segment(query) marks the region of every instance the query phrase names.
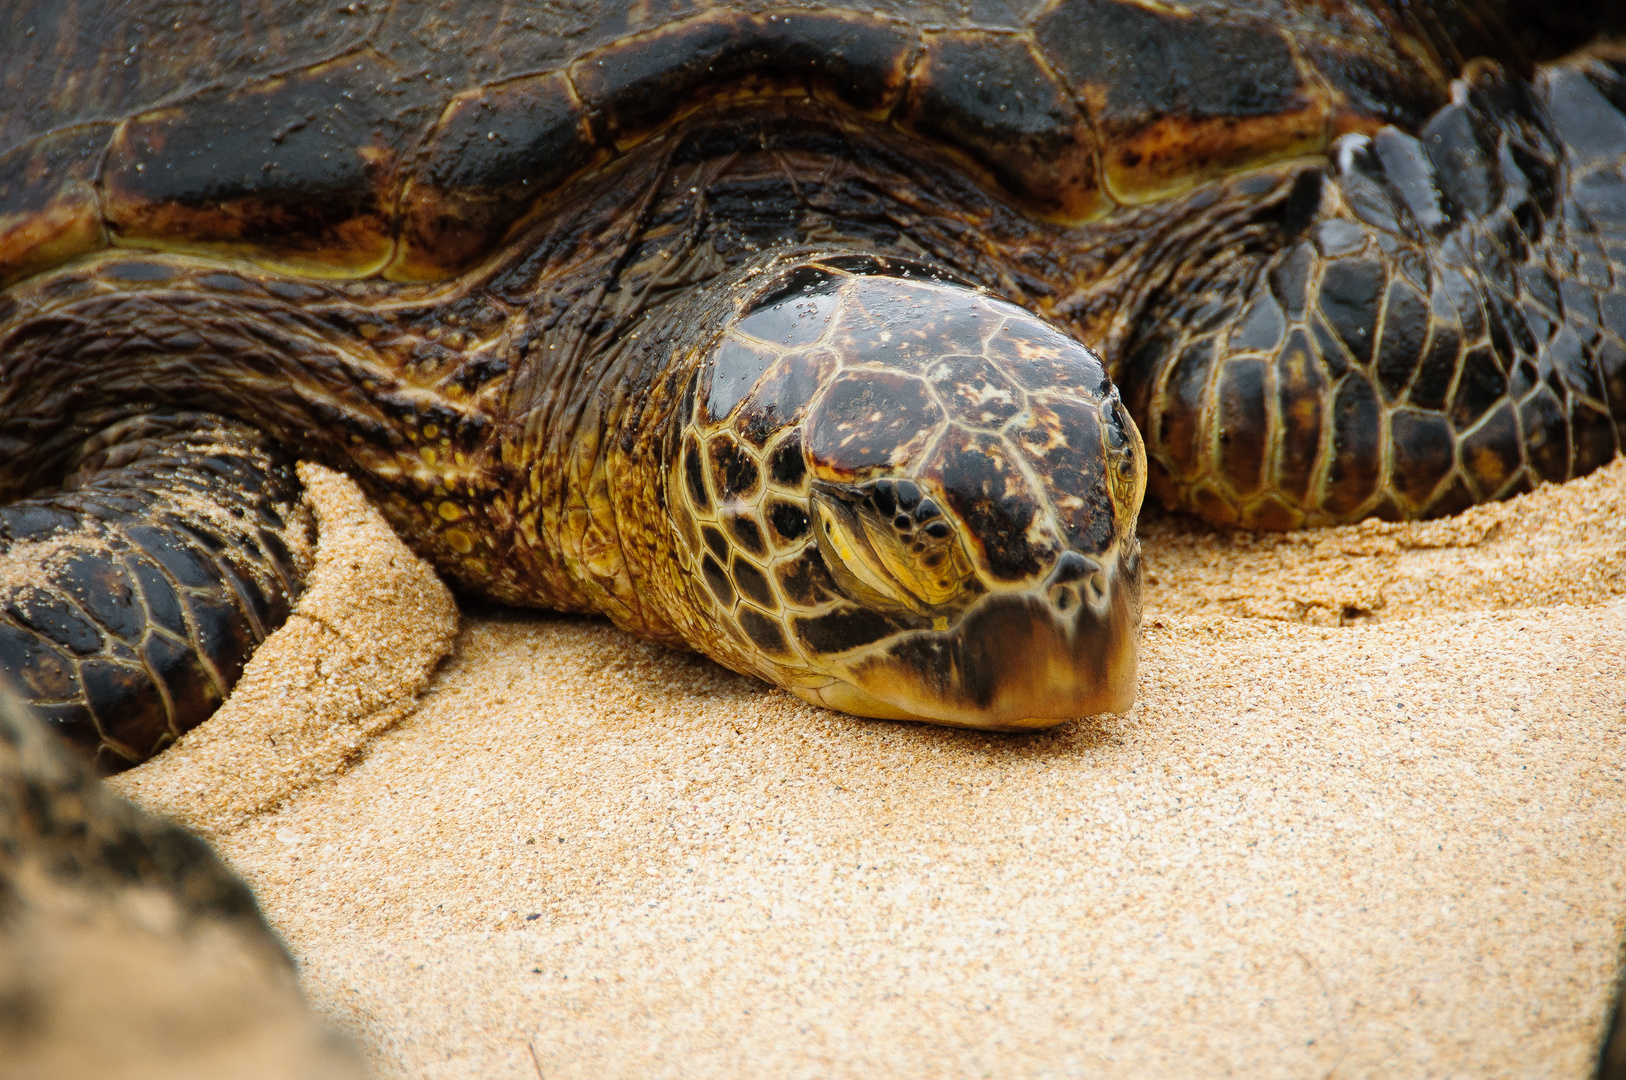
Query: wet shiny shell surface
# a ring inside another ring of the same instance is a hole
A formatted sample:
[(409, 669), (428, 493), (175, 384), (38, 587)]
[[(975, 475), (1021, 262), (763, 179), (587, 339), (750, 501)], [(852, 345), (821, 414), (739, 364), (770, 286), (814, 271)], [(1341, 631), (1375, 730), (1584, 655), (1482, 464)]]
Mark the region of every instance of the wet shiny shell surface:
[(616, 0), (595, 4), (295, 5), (286, 9), (141, 0), (119, 4), (25, 4), (0, 61), (0, 91), (12, 105), (0, 118), (0, 285), (113, 243), (246, 256), (285, 273), (435, 281), (485, 259), (539, 202), (567, 195), (573, 176), (637, 147), (696, 110), (763, 99), (806, 99), (849, 121), (888, 128), (927, 159), (974, 174), (992, 194), (1045, 221), (1081, 221), (1186, 190), (1215, 175), (1324, 149), (1338, 133), (1418, 120), (1443, 103), (1458, 55), (1509, 53), (1475, 18), (1416, 20), (1377, 4), (1259, 0), (1243, 5), (1166, 5), (1113, 0), (795, 6), (743, 0)]

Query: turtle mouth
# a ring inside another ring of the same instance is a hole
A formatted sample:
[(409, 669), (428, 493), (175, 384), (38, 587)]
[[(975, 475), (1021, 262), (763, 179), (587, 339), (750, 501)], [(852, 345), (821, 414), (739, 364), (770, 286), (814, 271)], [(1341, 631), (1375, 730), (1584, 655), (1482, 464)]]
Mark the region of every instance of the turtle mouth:
[(1131, 537), (1107, 556), (1094, 558), (1066, 552), (1041, 584), (1025, 590), (988, 593), (974, 602), (952, 625), (902, 633), (840, 662), (830, 685), (795, 691), (806, 700), (857, 715), (996, 730), (1030, 730), (1085, 716), (1126, 711), (1134, 704), (1141, 605), (1142, 571), (1137, 542)]

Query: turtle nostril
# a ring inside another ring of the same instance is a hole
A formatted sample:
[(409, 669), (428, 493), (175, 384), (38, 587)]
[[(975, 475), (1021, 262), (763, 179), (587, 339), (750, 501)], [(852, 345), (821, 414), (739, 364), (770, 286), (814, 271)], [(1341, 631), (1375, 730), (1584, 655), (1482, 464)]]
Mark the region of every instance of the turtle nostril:
[(1066, 584), (1080, 580), (1098, 571), (1100, 567), (1096, 562), (1074, 551), (1067, 551), (1061, 556), (1049, 579), (1052, 584)]
[(1053, 607), (1059, 612), (1065, 613), (1078, 603), (1078, 598), (1074, 588), (1069, 585), (1056, 585), (1049, 588), (1049, 599)]
[(1107, 590), (1105, 577), (1103, 573), (1099, 571), (1089, 576), (1082, 585), (1093, 607), (1098, 606), (1105, 600)]

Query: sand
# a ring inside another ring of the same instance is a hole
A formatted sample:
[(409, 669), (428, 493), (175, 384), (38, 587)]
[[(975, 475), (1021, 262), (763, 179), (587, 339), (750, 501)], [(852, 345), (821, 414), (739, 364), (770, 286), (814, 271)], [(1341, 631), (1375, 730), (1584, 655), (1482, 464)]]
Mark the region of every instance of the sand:
[[(1426, 526), (1371, 525), (1285, 537), (1231, 536), (1156, 517), (1143, 526), (1150, 576), (1138, 702), (1133, 710), (1019, 738), (841, 717), (698, 658), (643, 643), (595, 620), (466, 605), (454, 640), (451, 604), (339, 476), (308, 471), (322, 528), (318, 566), (338, 566), (323, 616), (273, 636), (224, 713), (118, 785), (202, 829), (254, 888), (300, 960), (307, 994), (366, 1047), (377, 1076), (515, 1078), (726, 1076), (1500, 1077), (1588, 1075), (1613, 988), (1626, 903), (1626, 461), (1588, 479)], [(330, 653), (314, 656), (311, 625), (327, 628)]]

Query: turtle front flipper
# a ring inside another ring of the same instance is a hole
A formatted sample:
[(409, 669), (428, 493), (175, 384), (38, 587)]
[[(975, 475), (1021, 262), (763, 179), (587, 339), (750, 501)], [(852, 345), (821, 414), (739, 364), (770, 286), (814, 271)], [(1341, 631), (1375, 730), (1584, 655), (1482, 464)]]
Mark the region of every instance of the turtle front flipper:
[(1377, 517), (1429, 518), (1585, 474), (1616, 456), (1626, 425), (1626, 82), (1609, 65), (1588, 58), (1546, 68), (1529, 85), (1482, 64), (1453, 86), (1453, 100), (1414, 137), (1392, 128), (1339, 140), (1329, 168), (1300, 172), (1294, 191), (1273, 210), (1285, 240), (1272, 255), (1244, 251), (1229, 273), (1207, 271), (1209, 287), (1171, 289), (1148, 309), (1119, 378), (1146, 439), (1151, 488), (1164, 502), (1221, 524), (1276, 529)]
[(51, 491), (0, 507), (0, 682), (109, 771), (145, 760), (209, 716), (229, 692), (257, 644), (286, 619), (309, 570), (313, 524), (300, 499), (292, 461), (259, 432), (238, 423), (201, 413), (144, 412), (93, 428), (60, 468)]

